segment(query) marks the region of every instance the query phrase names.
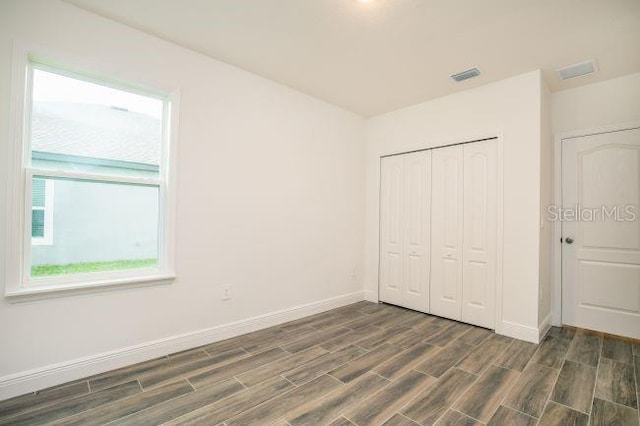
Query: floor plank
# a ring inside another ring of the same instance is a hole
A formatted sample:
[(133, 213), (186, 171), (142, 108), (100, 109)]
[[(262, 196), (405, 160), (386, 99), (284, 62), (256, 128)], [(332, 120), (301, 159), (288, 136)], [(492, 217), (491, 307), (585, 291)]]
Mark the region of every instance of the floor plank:
[(312, 380), (338, 367), (343, 365), (352, 360), (361, 356), (367, 352), (363, 349), (355, 346), (350, 346), (333, 353), (323, 355), (302, 366), (285, 373), (283, 375), (286, 379), (299, 386)]
[(283, 358), (290, 354), (279, 348), (275, 348), (269, 350), (216, 368), (193, 375), (188, 377), (189, 382), (197, 389), (206, 386), (228, 379), (238, 374), (261, 366)]
[(335, 351), (353, 344), (370, 337), (376, 333), (382, 332), (380, 328), (373, 326), (364, 326), (351, 331), (347, 333), (324, 342), (320, 343), (321, 347), (331, 352)]
[(391, 358), (401, 352), (403, 350), (397, 346), (387, 345), (383, 345), (359, 357), (348, 362), (348, 363), (329, 372), (329, 374), (345, 383), (347, 383), (361, 376), (383, 362)]
[(638, 408), (635, 381), (634, 368), (632, 365), (603, 357), (600, 362), (596, 386), (595, 397), (628, 406), (632, 408)]
[(435, 379), (430, 376), (414, 371), (410, 371), (384, 388), (374, 395), (344, 412), (343, 415), (354, 423), (360, 426), (381, 424), (393, 416), (399, 409), (416, 396), (434, 383)]
[(552, 390), (559, 372), (558, 370), (538, 364), (531, 363), (523, 372), (509, 393), (509, 396), (505, 399), (504, 404), (508, 407), (537, 418), (541, 416), (547, 400)]
[(567, 355), (567, 359), (576, 362), (593, 367), (597, 367), (603, 340), (601, 333), (580, 330), (576, 334), (572, 344)]
[(278, 377), (246, 390), (241, 390), (224, 398), (209, 399), (208, 403), (202, 405), (198, 408), (180, 415), (181, 416), (172, 415), (173, 419), (165, 423), (164, 426), (189, 425), (213, 425), (221, 423), (246, 411), (254, 407), (281, 395), (295, 388), (292, 384), (283, 378)]
[(382, 376), (391, 380), (403, 375), (409, 371), (415, 366), (419, 364), (429, 355), (436, 351), (438, 347), (423, 342), (412, 347), (402, 352), (396, 356), (381, 364), (373, 368), (373, 371)]
[(504, 398), (508, 391), (520, 375), (515, 371), (495, 366), (490, 366), (484, 373), (454, 405), (454, 409), (470, 417), (474, 418), (483, 422), (487, 422), (491, 417)]
[(330, 392), (343, 386), (338, 380), (327, 375), (323, 375), (316, 379), (287, 393), (256, 406), (229, 420), (225, 421), (227, 426), (267, 424), (282, 417), (293, 408), (308, 405), (330, 393)]
[[(110, 426), (116, 425), (145, 426), (159, 425), (174, 419), (208, 405), (215, 401), (224, 399), (245, 389), (237, 380), (231, 378), (195, 392), (179, 397), (138, 412), (111, 423)], [(293, 387), (291, 384), (283, 380), (285, 386)]]
[(477, 327), (473, 327), (458, 339), (462, 342), (473, 346), (477, 346), (493, 334), (493, 331), (483, 328)]
[(104, 404), (97, 407), (60, 420), (58, 424), (63, 424), (66, 426), (79, 426), (104, 425), (110, 422), (127, 416), (172, 399), (192, 392), (195, 390), (184, 380), (179, 382), (175, 382), (148, 392), (144, 392), (138, 393), (126, 398), (108, 404)]
[(538, 423), (538, 419), (512, 409), (505, 406), (501, 405), (486, 425), (491, 426), (502, 426), (506, 425), (513, 426), (534, 426)]
[(405, 416), (404, 416), (399, 413), (397, 413), (383, 424), (383, 426), (419, 426), (419, 424), (410, 419)]
[(485, 424), (454, 410), (450, 410), (445, 413), (446, 414), (437, 421), (436, 426), (480, 426)]
[(0, 425), (11, 424), (38, 425), (46, 424), (61, 419), (65, 418), (101, 405), (122, 399), (142, 391), (137, 381), (132, 381), (96, 392), (87, 394), (67, 400), (63, 400), (19, 415), (0, 420)]
[(494, 335), (487, 339), (481, 344), (475, 348), (461, 361), (457, 365), (457, 367), (470, 373), (478, 375), (510, 346), (513, 341), (513, 339), (504, 336)]
[(592, 400), (596, 379), (597, 370), (593, 367), (567, 360), (562, 367), (555, 386), (551, 396), (551, 400), (585, 413), (589, 414), (591, 410)]
[(32, 393), (5, 400), (0, 402), (0, 420), (2, 419), (38, 409), (44, 406), (52, 404), (62, 400), (72, 398), (89, 393), (90, 389), (87, 380), (83, 381), (67, 384), (46, 389), (36, 393)]
[(445, 347), (436, 351), (415, 368), (417, 370), (437, 378), (442, 376), (462, 358), (475, 347), (456, 340)]
[(539, 426), (562, 426), (566, 425), (581, 426), (586, 426), (589, 421), (589, 417), (585, 414), (553, 402), (549, 402), (539, 422)]
[(469, 373), (459, 369), (453, 368), (445, 374), (425, 392), (408, 404), (408, 405), (400, 411), (404, 415), (420, 424), (427, 425), (434, 424), (466, 390), (475, 381), (476, 377)]
[(174, 366), (156, 370), (150, 373), (140, 375), (138, 379), (143, 389), (147, 390), (155, 388), (191, 375), (202, 373), (250, 356), (246, 349), (238, 348), (216, 354), (212, 354), (210, 357), (192, 362), (179, 364)]
[(266, 365), (261, 366), (235, 376), (241, 383), (247, 387), (251, 387), (270, 379), (309, 363), (310, 361), (315, 360), (329, 353), (320, 347), (316, 346), (306, 350)]
[(197, 349), (174, 355), (170, 357), (165, 357), (133, 365), (102, 374), (89, 379), (89, 384), (92, 391), (100, 390), (108, 388), (118, 384), (124, 383), (132, 380), (143, 374), (147, 374), (156, 371), (160, 371), (164, 369), (200, 360), (209, 359), (208, 355), (205, 350)]
[(537, 349), (537, 345), (532, 343), (518, 340), (514, 340), (511, 344), (497, 359), (495, 363), (497, 365), (517, 371), (522, 372)]
[(640, 422), (637, 411), (623, 405), (595, 398), (593, 402), (593, 407), (591, 413), (591, 424), (595, 426), (623, 425), (630, 426), (638, 426)]
[(575, 330), (562, 328), (552, 327), (548, 334), (547, 334), (534, 355), (531, 361), (545, 366), (557, 369), (561, 368), (570, 345), (575, 334)]
[(328, 423), (337, 417), (348, 407), (365, 399), (387, 385), (389, 381), (373, 373), (369, 373), (356, 380), (335, 390), (319, 401), (312, 403), (308, 402), (284, 415), (285, 419), (293, 426), (310, 425), (323, 425)]
[(630, 341), (607, 335), (603, 338), (602, 347), (602, 357), (615, 360), (623, 363), (632, 364), (633, 360), (632, 347)]
[(303, 338), (282, 346), (283, 349), (291, 353), (295, 353), (303, 351), (330, 339), (349, 333), (350, 329), (343, 327), (334, 328), (325, 330), (315, 333)]

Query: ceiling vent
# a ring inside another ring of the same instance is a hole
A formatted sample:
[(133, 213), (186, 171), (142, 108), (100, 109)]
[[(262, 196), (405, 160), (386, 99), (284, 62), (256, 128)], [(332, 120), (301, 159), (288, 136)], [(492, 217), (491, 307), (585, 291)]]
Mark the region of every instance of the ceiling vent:
[(566, 80), (574, 78), (591, 74), (597, 71), (597, 67), (594, 60), (587, 61), (561, 68), (557, 70), (559, 75), (562, 80)]
[(451, 75), (451, 77), (454, 81), (459, 82), (472, 78), (476, 77), (480, 75), (480, 70), (476, 67)]

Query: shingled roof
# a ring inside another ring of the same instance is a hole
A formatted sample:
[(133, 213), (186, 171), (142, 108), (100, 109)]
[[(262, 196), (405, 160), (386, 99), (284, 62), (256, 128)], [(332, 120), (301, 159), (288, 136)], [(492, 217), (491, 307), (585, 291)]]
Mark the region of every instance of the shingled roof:
[(32, 133), (32, 150), (50, 153), (155, 165), (159, 165), (161, 153), (162, 120), (139, 113), (101, 105), (58, 102), (35, 102), (33, 108)]

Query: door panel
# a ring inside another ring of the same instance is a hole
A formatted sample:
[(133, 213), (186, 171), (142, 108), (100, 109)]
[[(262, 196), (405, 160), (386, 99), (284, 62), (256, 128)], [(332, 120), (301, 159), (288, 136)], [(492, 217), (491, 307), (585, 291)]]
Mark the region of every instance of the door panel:
[(463, 149), (461, 145), (432, 150), (432, 176), (431, 265), (430, 302), (431, 313), (455, 319), (461, 319), (462, 295), (462, 268), (463, 222), (462, 218), (463, 204)]
[[(640, 194), (640, 129), (635, 129), (562, 140), (562, 174), (563, 208), (571, 208), (579, 213), (579, 220), (563, 221), (562, 226), (564, 242), (562, 249), (563, 320), (565, 324), (588, 328), (640, 339), (640, 224), (637, 217)], [(566, 237), (574, 238), (573, 244), (566, 244)]]
[(424, 151), (404, 155), (405, 193), (404, 191), (405, 207), (404, 262), (406, 274), (404, 279), (403, 306), (429, 313), (430, 237), (431, 169), (431, 151)]
[(471, 323), (493, 329), (495, 322), (495, 290), (497, 230), (497, 147), (495, 141), (484, 141), (463, 145), (464, 161), (464, 200), (463, 223), (464, 234), (463, 253), (463, 275), (462, 320)]
[(402, 251), (403, 247), (403, 216), (402, 212), (404, 179), (403, 170), (403, 160), (401, 156), (385, 157), (381, 161), (380, 227), (380, 280), (379, 284), (380, 300), (396, 304), (402, 304), (403, 259)]

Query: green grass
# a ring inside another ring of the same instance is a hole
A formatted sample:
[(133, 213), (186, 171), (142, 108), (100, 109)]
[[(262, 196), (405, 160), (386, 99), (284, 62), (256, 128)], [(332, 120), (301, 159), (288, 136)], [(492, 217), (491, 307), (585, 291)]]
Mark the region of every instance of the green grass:
[(157, 266), (157, 259), (137, 259), (135, 260), (120, 260), (97, 262), (85, 262), (69, 264), (48, 264), (33, 266), (30, 274), (34, 277), (39, 277), (57, 275), (85, 273), (122, 270), (135, 269)]

